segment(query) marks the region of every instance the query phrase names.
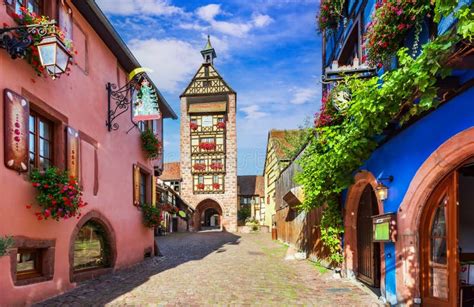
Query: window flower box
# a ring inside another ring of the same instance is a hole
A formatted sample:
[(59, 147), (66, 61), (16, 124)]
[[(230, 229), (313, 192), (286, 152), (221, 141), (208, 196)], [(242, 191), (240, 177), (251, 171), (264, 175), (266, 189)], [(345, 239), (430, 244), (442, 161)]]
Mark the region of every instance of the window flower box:
[(224, 122), (218, 122), (216, 125), (217, 128), (220, 129), (225, 129), (226, 127), (226, 123)]
[(197, 163), (193, 165), (193, 169), (196, 171), (205, 171), (206, 169), (206, 165), (202, 163)]
[(214, 190), (219, 190), (220, 188), (220, 184), (218, 183), (213, 183), (212, 186)]
[(190, 129), (194, 131), (196, 131), (198, 128), (198, 124), (193, 122), (191, 122), (190, 125)]
[(210, 166), (211, 169), (214, 170), (222, 170), (223, 168), (223, 167), (222, 163), (212, 163)]
[(214, 150), (216, 148), (216, 144), (212, 142), (203, 142), (199, 144), (199, 148), (204, 150), (211, 151), (209, 150)]
[(196, 188), (200, 190), (204, 190), (205, 185), (203, 184), (205, 183), (200, 183), (196, 185)]

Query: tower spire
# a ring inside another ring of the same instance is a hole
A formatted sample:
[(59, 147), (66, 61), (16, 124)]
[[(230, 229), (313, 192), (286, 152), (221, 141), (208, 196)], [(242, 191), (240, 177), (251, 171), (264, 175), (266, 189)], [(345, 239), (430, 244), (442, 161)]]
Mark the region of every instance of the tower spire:
[(212, 66), (213, 62), (213, 61), (217, 56), (215, 51), (211, 44), (210, 39), (210, 35), (207, 36), (207, 41), (206, 45), (202, 51), (201, 52), (202, 55), (204, 60), (204, 63), (210, 63)]

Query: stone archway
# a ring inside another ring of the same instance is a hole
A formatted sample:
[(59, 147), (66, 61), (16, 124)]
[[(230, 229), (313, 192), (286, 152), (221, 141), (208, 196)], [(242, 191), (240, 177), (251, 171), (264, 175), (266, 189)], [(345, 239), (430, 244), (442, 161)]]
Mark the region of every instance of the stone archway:
[[(349, 188), (346, 200), (344, 214), (344, 227), (345, 231), (344, 236), (344, 264), (347, 275), (352, 278), (356, 277), (358, 270), (358, 252), (357, 248), (358, 244), (357, 237), (357, 221), (359, 204), (363, 193), (366, 187), (370, 185), (374, 191), (377, 185), (377, 180), (373, 174), (365, 170), (357, 173), (355, 177), (355, 183)], [(385, 266), (384, 247), (382, 243), (380, 243), (380, 288), (383, 294), (385, 288)], [(384, 210), (382, 201), (377, 197), (378, 214), (383, 214)]]
[(222, 209), (220, 205), (215, 201), (211, 199), (205, 199), (198, 204), (195, 210), (193, 218), (194, 230), (197, 231), (205, 229), (222, 229)]
[(399, 304), (413, 305), (413, 299), (420, 296), (420, 269), (419, 238), (418, 233), (421, 217), (428, 199), (440, 182), (450, 173), (457, 168), (474, 155), (474, 128), (470, 128), (455, 135), (440, 146), (428, 157), (418, 170), (411, 182), (398, 211), (398, 238), (396, 244), (396, 257), (397, 261), (396, 272), (397, 298)]
[[(112, 271), (115, 266), (117, 256), (116, 243), (116, 237), (113, 228), (108, 220), (99, 212), (94, 210), (89, 212), (82, 217), (76, 225), (71, 235), (70, 240), (69, 258), (70, 272), (70, 278), (71, 282), (76, 282), (91, 278)], [(101, 244), (106, 245), (106, 258), (107, 263), (103, 266), (92, 269), (82, 270), (75, 270), (75, 263), (76, 240), (85, 226), (90, 224), (94, 224), (101, 233)]]

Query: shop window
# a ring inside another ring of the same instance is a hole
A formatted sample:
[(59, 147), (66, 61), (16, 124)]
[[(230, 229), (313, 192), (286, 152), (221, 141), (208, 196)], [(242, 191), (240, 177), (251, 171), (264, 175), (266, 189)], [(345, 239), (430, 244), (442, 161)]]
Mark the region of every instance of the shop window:
[(34, 168), (45, 170), (53, 165), (53, 130), (54, 124), (47, 119), (35, 113), (31, 113), (29, 117), (29, 145), (30, 165)]
[(93, 220), (91, 220), (84, 224), (76, 236), (74, 243), (74, 271), (81, 271), (102, 268), (109, 267), (111, 264), (111, 249), (109, 239), (105, 228), (99, 223)]
[(16, 267), (16, 280), (23, 280), (36, 277), (39, 277), (43, 275), (42, 268), (43, 255), (44, 249), (33, 249), (19, 248), (17, 252)]

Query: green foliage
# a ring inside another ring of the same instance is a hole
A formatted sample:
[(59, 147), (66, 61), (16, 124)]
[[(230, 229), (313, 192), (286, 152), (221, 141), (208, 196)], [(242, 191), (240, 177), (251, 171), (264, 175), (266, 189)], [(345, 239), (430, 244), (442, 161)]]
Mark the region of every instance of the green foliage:
[(9, 248), (10, 248), (13, 246), (14, 242), (13, 238), (10, 236), (2, 236), (4, 237), (0, 237), (0, 257), (6, 255)]
[(142, 148), (146, 154), (147, 158), (152, 159), (156, 159), (159, 155), (161, 152), (161, 143), (155, 135), (151, 129), (147, 129), (141, 133), (142, 147)]
[(310, 128), (310, 124), (309, 119), (305, 119), (304, 125), (300, 126), (298, 130), (285, 130), (284, 138), (281, 140), (276, 138), (275, 141), (277, 145), (283, 152), (286, 158), (291, 159), (295, 158), (296, 156), (308, 142), (310, 138), (310, 134), (313, 133), (313, 129)]
[(240, 221), (244, 221), (248, 218), (249, 218), (251, 214), (251, 210), (250, 206), (241, 206), (237, 213), (239, 222)]
[(153, 206), (149, 204), (141, 204), (140, 207), (143, 217), (143, 223), (146, 227), (151, 228), (157, 227), (160, 225), (161, 219), (161, 213), (160, 209), (155, 206)]
[[(339, 264), (343, 259), (341, 247), (340, 236), (343, 232), (343, 223), (338, 201), (340, 193), (349, 187), (353, 180), (353, 175), (371, 155), (378, 145), (376, 139), (394, 119), (402, 124), (411, 118), (438, 106), (439, 101), (436, 97), (437, 89), (435, 85), (438, 78), (444, 78), (451, 72), (444, 65), (453, 48), (461, 40), (472, 37), (472, 18), (462, 16), (473, 14), (463, 9), (458, 12), (460, 21), (456, 31), (439, 37), (424, 45), (421, 54), (415, 59), (410, 56), (406, 47), (398, 50), (399, 68), (381, 76), (368, 79), (347, 78), (344, 83), (351, 94), (351, 100), (342, 120), (328, 126), (316, 127), (310, 135), (310, 141), (300, 162), (302, 169), (295, 179), (304, 186), (305, 198), (302, 208), (308, 210), (317, 207), (325, 206), (321, 223), (321, 237), (323, 242), (330, 251), (332, 260)], [(402, 109), (409, 111), (401, 114)]]

